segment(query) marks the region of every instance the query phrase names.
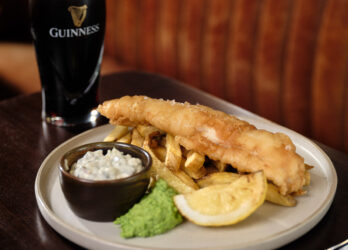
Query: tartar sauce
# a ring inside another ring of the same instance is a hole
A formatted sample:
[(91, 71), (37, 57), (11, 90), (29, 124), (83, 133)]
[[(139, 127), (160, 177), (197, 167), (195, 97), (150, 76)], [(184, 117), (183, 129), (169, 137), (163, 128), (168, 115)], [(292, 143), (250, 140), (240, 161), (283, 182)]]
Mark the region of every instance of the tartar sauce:
[(106, 154), (104, 155), (102, 150), (93, 151), (89, 151), (72, 166), (70, 173), (75, 176), (81, 178), (95, 180), (107, 180), (125, 178), (137, 173), (143, 169), (141, 159), (133, 157), (129, 154), (125, 154), (115, 148), (111, 149), (113, 150), (108, 150)]

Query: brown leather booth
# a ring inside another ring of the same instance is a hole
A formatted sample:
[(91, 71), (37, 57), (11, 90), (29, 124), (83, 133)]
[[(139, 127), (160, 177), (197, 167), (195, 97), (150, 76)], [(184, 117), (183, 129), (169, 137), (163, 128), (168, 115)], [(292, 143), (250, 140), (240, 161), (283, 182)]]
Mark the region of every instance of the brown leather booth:
[[(163, 74), (180, 80), (188, 84), (206, 91), (333, 147), (348, 152), (348, 1), (343, 0), (112, 0), (107, 0), (107, 30), (105, 40), (105, 52), (102, 74), (128, 69), (136, 69)], [(40, 89), (39, 81), (33, 48), (31, 44), (16, 44), (7, 42), (0, 45), (0, 81), (16, 89), (21, 93), (31, 93)]]

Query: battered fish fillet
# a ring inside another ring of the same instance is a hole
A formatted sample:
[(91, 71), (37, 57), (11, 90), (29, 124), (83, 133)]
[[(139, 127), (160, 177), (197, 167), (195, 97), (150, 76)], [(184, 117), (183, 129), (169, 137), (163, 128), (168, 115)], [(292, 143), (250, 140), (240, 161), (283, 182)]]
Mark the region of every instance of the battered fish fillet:
[(192, 105), (188, 103), (178, 103), (174, 101), (167, 101), (160, 99), (154, 99), (144, 96), (124, 96), (123, 98), (106, 101), (98, 107), (98, 111), (109, 119), (111, 124), (134, 126), (141, 124), (149, 124), (175, 136), (179, 143), (186, 148), (208, 156), (211, 160), (220, 160), (221, 162), (230, 164), (240, 172), (253, 172), (259, 170), (263, 170), (267, 178), (279, 187), (280, 193), (284, 195), (296, 192), (300, 192), (305, 183), (305, 168), (304, 159), (295, 152), (295, 147), (289, 137), (281, 133), (272, 133), (264, 130), (258, 129), (252, 125), (233, 116), (201, 105)]

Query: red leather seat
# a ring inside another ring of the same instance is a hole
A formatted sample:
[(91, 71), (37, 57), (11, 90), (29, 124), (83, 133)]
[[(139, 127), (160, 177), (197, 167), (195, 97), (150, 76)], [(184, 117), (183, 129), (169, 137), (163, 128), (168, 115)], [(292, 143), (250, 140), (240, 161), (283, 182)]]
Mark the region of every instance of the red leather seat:
[(157, 72), (177, 78), (188, 84), (202, 89), (295, 130), (339, 149), (348, 151), (348, 84), (346, 76), (348, 72), (348, 39), (348, 1), (334, 0), (267, 0), (263, 1), (259, 0), (188, 0), (184, 1), (170, 0), (157, 1), (153, 0), (121, 0), (117, 1), (107, 0), (108, 8), (108, 24), (106, 40), (106, 53), (126, 64), (141, 69)]
[[(347, 80), (348, 44), (348, 1), (336, 0), (192, 0), (180, 1), (176, 0), (107, 0), (107, 28), (105, 40), (105, 54), (102, 73), (122, 70), (124, 67), (159, 73), (173, 77), (193, 86), (202, 89), (276, 122), (336, 148), (348, 152), (348, 84)], [(0, 77), (15, 86), (21, 86), (20, 90), (25, 93), (40, 90), (36, 65), (32, 48), (26, 52), (22, 51), (20, 46), (11, 52), (19, 55), (18, 62), (10, 62), (4, 58), (2, 45), (0, 45)]]

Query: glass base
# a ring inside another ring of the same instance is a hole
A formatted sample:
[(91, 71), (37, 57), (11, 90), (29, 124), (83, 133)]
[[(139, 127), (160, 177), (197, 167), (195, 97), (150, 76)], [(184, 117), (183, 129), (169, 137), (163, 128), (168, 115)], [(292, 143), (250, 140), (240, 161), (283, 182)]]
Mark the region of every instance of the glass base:
[(47, 114), (44, 110), (42, 113), (42, 119), (48, 123), (56, 126), (65, 127), (72, 127), (89, 124), (92, 127), (96, 126), (99, 119), (101, 115), (99, 113), (96, 109), (92, 109), (91, 112), (83, 116), (79, 117), (68, 117), (66, 118), (55, 115), (51, 115)]

